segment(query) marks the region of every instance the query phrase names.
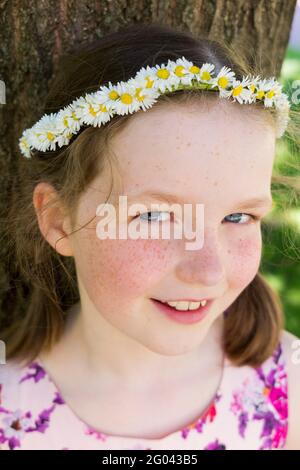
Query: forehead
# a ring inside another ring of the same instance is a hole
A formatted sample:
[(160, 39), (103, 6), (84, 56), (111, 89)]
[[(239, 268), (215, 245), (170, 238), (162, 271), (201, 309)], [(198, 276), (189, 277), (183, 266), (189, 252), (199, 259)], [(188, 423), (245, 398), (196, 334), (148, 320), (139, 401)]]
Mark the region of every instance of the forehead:
[(234, 183), (239, 190), (254, 182), (263, 184), (270, 179), (275, 151), (275, 130), (266, 116), (266, 110), (254, 109), (249, 106), (218, 99), (208, 103), (202, 102), (183, 104), (163, 103), (146, 111), (133, 114), (125, 128), (113, 138), (112, 147), (121, 170), (123, 187), (127, 194), (136, 187), (143, 189), (157, 185), (160, 190), (162, 185), (172, 188), (176, 185), (184, 185), (194, 193), (199, 187), (199, 181), (207, 190), (206, 184), (213, 182), (223, 189)]

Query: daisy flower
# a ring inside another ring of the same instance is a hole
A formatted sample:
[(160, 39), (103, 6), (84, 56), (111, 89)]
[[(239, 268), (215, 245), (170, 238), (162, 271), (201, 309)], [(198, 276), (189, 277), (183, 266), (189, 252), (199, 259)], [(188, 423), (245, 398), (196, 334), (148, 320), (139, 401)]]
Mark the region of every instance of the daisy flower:
[(274, 76), (269, 79), (267, 79), (259, 80), (257, 84), (257, 89), (255, 95), (256, 100), (264, 100), (264, 103), (266, 107), (271, 107), (274, 103), (275, 96), (276, 96), (280, 95), (282, 90), (282, 86), (278, 83)]
[(84, 98), (80, 98), (74, 102), (73, 106), (74, 108), (75, 114), (79, 119), (80, 124), (86, 124), (100, 127), (102, 123), (105, 123), (109, 121), (113, 115), (110, 104), (105, 100), (108, 98), (99, 92), (89, 93), (91, 94), (86, 94)]
[(200, 73), (201, 71), (200, 67), (199, 67), (195, 65), (191, 62), (192, 65), (190, 66), (188, 70), (191, 75), (192, 73), (192, 79), (197, 79), (195, 80), (199, 81), (198, 77), (200, 77)]
[(164, 93), (167, 91), (173, 91), (172, 88), (177, 86), (180, 80), (178, 76), (174, 73), (172, 69), (173, 65), (172, 61), (169, 60), (167, 66), (164, 64), (160, 65), (156, 65), (152, 68), (152, 72), (155, 78), (154, 87), (162, 93)]
[(178, 59), (172, 64), (174, 64), (172, 68), (173, 72), (178, 78), (178, 84), (180, 83), (184, 85), (191, 85), (192, 81), (195, 77), (194, 78), (195, 74), (200, 73), (200, 68), (195, 66), (194, 66), (192, 62), (184, 58), (186, 57), (183, 57)]
[[(110, 81), (108, 86), (103, 85), (97, 92), (98, 96), (99, 96), (99, 100), (101, 100), (101, 104), (105, 105), (107, 112), (114, 114), (113, 111), (114, 106), (115, 102), (119, 97), (117, 86), (115, 86)], [(86, 114), (86, 107), (85, 100), (81, 98), (79, 98), (76, 105), (77, 113), (80, 117), (82, 114)], [(81, 108), (85, 111), (83, 113), (80, 108)]]
[(141, 108), (145, 111), (153, 105), (157, 100), (160, 94), (158, 91), (150, 86), (150, 87), (145, 86), (145, 79), (130, 79), (127, 83), (135, 88), (135, 99), (139, 102), (140, 108)]
[(57, 113), (57, 128), (59, 129), (60, 133), (64, 135), (75, 134), (80, 130), (80, 123), (79, 118), (76, 114), (76, 112), (75, 108), (73, 104), (67, 106), (61, 110)]
[(123, 115), (130, 113), (130, 114), (134, 112), (139, 110), (141, 106), (139, 101), (136, 96), (136, 90), (135, 86), (126, 82), (118, 82), (117, 86), (114, 89), (118, 96), (117, 97), (112, 104), (112, 107), (114, 114)]
[(56, 149), (56, 143), (59, 135), (59, 131), (57, 127), (56, 113), (52, 113), (48, 115), (44, 115), (32, 128), (32, 131), (28, 137), (29, 145), (41, 151), (54, 150)]
[(133, 80), (135, 80), (139, 83), (140, 83), (143, 88), (152, 89), (156, 88), (155, 87), (155, 82), (156, 78), (153, 69), (149, 66), (145, 67), (142, 67), (136, 74)]
[(30, 149), (29, 138), (32, 130), (28, 129), (23, 132), (21, 137), (19, 141), (19, 147), (21, 151), (22, 154), (27, 158), (31, 158), (31, 154)]
[(255, 77), (251, 77), (251, 82), (249, 86), (248, 87), (254, 95), (257, 89), (258, 85), (258, 84), (260, 80), (260, 76), (259, 75)]
[(281, 85), (275, 80), (270, 83), (270, 88), (267, 90), (266, 91), (264, 99), (264, 104), (267, 108), (268, 107), (272, 106), (275, 102), (276, 97), (279, 97), (282, 93), (282, 85)]
[(201, 82), (209, 84), (213, 84), (213, 81), (212, 74), (214, 70), (215, 66), (212, 64), (208, 63), (204, 63), (201, 68), (199, 76)]
[(139, 109), (140, 105), (135, 96), (135, 88), (131, 85), (126, 82), (118, 82), (117, 85), (112, 85), (110, 81), (108, 86), (103, 86), (97, 93), (101, 99), (103, 105), (105, 105), (106, 109), (114, 115), (120, 113), (120, 115), (131, 113)]
[(223, 66), (216, 77), (212, 79), (212, 85), (218, 87), (220, 96), (223, 97), (227, 97), (229, 93), (228, 89), (227, 88), (231, 86), (234, 80), (235, 76), (235, 74), (229, 67)]
[(229, 95), (230, 96), (235, 100), (233, 101), (237, 101), (241, 104), (246, 103), (250, 103), (253, 101), (252, 92), (247, 88), (251, 83), (250, 78), (246, 77), (242, 79), (242, 81), (234, 79), (233, 78), (232, 88)]

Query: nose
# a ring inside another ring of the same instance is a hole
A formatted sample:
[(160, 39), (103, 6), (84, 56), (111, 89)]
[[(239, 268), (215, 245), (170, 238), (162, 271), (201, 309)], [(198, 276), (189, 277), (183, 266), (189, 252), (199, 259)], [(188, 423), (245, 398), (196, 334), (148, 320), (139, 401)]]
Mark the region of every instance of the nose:
[(224, 282), (226, 273), (224, 262), (223, 251), (220, 241), (218, 238), (218, 234), (211, 231), (205, 231), (203, 245), (200, 249), (192, 250), (186, 250), (183, 245), (182, 257), (176, 267), (176, 275), (180, 281), (187, 283), (195, 283), (209, 286), (212, 285), (216, 285)]

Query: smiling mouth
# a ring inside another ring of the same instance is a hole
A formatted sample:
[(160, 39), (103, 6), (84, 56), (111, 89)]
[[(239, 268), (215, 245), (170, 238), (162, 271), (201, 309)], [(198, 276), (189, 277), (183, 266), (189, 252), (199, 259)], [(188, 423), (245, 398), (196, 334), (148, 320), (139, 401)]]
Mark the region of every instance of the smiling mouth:
[[(169, 306), (177, 310), (178, 311), (194, 311), (201, 307), (205, 307), (206, 304), (210, 301), (215, 300), (211, 298), (204, 298), (200, 300), (196, 299), (191, 299), (169, 300), (162, 300), (154, 298), (150, 299), (161, 303)], [(181, 308), (176, 308), (178, 307), (183, 307)]]
[(175, 322), (186, 324), (198, 322), (202, 320), (206, 316), (210, 309), (211, 305), (214, 301), (212, 299), (207, 301), (206, 305), (202, 307), (202, 306), (194, 310), (179, 310), (161, 301), (152, 298), (151, 299), (160, 312), (166, 315), (171, 319), (177, 321)]

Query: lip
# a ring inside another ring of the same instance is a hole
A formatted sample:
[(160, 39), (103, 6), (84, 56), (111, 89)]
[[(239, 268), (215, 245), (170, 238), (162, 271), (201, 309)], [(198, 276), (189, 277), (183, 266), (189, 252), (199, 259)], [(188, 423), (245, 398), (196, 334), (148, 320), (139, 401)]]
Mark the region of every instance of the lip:
[(168, 305), (163, 303), (156, 299), (151, 299), (153, 303), (159, 310), (161, 312), (168, 316), (171, 320), (184, 324), (191, 324), (196, 323), (202, 320), (206, 316), (210, 309), (212, 302), (213, 304), (213, 299), (207, 299), (206, 305), (195, 310), (180, 311), (173, 308)]
[(185, 298), (183, 299), (169, 299), (165, 300), (159, 299), (154, 299), (152, 300), (157, 300), (161, 302), (184, 302), (182, 301), (189, 302), (199, 302), (205, 300), (209, 301), (210, 300), (215, 300), (211, 298), (193, 299), (189, 299)]

